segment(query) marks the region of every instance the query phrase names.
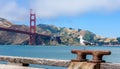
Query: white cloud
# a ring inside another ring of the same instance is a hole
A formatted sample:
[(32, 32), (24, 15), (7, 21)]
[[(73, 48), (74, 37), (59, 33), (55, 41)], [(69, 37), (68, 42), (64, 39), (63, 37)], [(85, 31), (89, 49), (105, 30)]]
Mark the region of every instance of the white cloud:
[[(81, 14), (88, 12), (112, 12), (118, 10), (120, 10), (120, 0), (26, 0), (29, 3), (30, 1), (30, 6), (27, 5), (29, 4), (26, 4), (27, 6), (24, 6), (20, 4), (17, 1), (19, 0), (0, 0), (0, 17), (6, 18), (6, 19), (14, 21), (22, 20), (26, 20), (24, 19), (29, 18), (29, 10), (28, 10), (29, 8), (30, 7), (36, 11), (37, 15), (37, 16), (42, 17), (51, 17), (60, 16), (62, 15), (69, 16)], [(22, 0), (24, 4), (25, 3), (27, 2), (25, 2), (23, 1), (25, 0)], [(25, 8), (28, 7), (27, 9)]]
[(36, 11), (38, 15), (38, 16), (43, 17), (49, 17), (53, 16), (51, 17), (62, 15), (71, 15), (69, 16), (73, 15), (76, 15), (88, 12), (108, 12), (106, 13), (111, 12), (118, 10), (120, 10), (120, 0), (33, 0), (35, 1), (31, 0), (31, 5), (34, 10), (36, 10)]
[(20, 21), (24, 19), (26, 19), (26, 18), (27, 13), (26, 15), (27, 11), (24, 7), (19, 6), (17, 2), (15, 1), (17, 0), (9, 0), (11, 1), (7, 0), (1, 0), (0, 3), (0, 17), (4, 18), (11, 21)]

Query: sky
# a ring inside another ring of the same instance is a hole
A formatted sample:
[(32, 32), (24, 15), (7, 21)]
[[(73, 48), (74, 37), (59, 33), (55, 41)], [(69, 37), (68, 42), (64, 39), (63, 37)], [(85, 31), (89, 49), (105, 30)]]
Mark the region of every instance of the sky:
[(37, 15), (37, 24), (45, 24), (54, 25), (60, 27), (69, 27), (77, 29), (79, 28), (80, 29), (88, 30), (98, 35), (106, 37), (120, 37), (120, 29), (119, 31), (120, 23), (120, 0), (0, 0), (0, 17), (4, 18), (16, 24), (22, 24), (20, 25), (26, 24), (24, 25), (29, 25), (29, 12), (32, 8)]

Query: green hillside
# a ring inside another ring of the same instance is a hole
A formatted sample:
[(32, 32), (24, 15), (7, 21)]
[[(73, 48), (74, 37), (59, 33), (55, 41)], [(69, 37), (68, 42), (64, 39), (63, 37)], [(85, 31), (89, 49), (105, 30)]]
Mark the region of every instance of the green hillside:
[[(49, 45), (54, 46), (52, 45), (61, 46), (65, 46), (63, 45), (72, 46), (78, 46), (82, 45), (80, 43), (80, 39), (78, 38), (80, 35), (83, 36), (83, 39), (88, 42), (91, 43), (93, 44), (91, 45), (100, 45), (98, 46), (107, 45), (107, 46), (110, 45), (108, 46), (117, 45), (115, 46), (120, 45), (120, 37), (111, 38), (107, 38), (105, 37), (99, 36), (90, 31), (86, 30), (79, 29), (69, 28), (63, 27), (59, 27), (52, 25), (40, 24), (38, 25), (37, 26), (37, 33), (42, 34), (50, 35), (53, 37), (49, 38), (44, 37), (40, 37), (38, 38), (37, 36), (36, 41), (37, 45)], [(10, 32), (0, 30), (0, 45), (28, 45), (29, 43), (29, 35), (22, 34), (18, 33)], [(18, 30), (18, 29), (22, 31), (29, 31), (29, 27), (25, 25), (16, 25), (6, 20), (7, 19), (0, 18), (0, 27), (14, 29)]]

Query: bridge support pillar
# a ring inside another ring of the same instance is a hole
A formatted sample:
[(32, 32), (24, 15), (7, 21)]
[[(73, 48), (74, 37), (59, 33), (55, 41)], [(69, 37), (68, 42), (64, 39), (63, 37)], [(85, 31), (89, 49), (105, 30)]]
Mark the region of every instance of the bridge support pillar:
[(31, 8), (30, 13), (30, 31), (31, 35), (30, 33), (30, 39), (29, 44), (32, 45), (36, 45), (36, 15), (32, 10)]
[(29, 45), (36, 45), (36, 34), (32, 35), (30, 35), (30, 38)]

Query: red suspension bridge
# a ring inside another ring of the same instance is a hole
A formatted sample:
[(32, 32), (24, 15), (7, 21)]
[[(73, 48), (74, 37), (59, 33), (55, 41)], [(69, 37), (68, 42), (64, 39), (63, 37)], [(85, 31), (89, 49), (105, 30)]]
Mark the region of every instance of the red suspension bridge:
[(29, 43), (31, 45), (36, 45), (36, 38), (39, 37), (44, 37), (51, 38), (51, 35), (40, 34), (36, 33), (36, 15), (31, 9), (30, 12), (30, 31), (29, 32), (25, 31), (23, 31), (11, 29), (0, 27), (0, 30), (5, 31), (13, 32), (18, 33), (25, 34), (30, 36)]

